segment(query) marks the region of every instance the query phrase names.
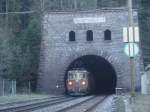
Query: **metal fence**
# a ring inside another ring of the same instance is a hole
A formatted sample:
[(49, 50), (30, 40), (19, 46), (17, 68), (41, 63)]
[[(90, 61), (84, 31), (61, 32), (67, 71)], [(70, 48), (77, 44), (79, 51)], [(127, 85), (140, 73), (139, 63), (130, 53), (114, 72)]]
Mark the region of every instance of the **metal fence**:
[[(29, 81), (25, 81), (27, 82), (19, 82), (19, 84), (17, 84), (17, 93), (22, 94), (30, 94), (32, 92), (31, 87), (31, 82)], [(17, 83), (18, 83), (18, 82), (17, 81)]]
[(15, 95), (16, 93), (16, 81), (4, 79), (0, 79), (0, 96), (11, 95)]

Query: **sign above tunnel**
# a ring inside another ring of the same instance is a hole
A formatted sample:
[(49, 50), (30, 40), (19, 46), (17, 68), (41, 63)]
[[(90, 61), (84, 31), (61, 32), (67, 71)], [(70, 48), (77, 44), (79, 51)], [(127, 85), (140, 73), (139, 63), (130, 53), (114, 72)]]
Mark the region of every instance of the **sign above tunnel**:
[(74, 18), (73, 21), (75, 24), (79, 24), (88, 23), (102, 23), (106, 22), (106, 18), (104, 17), (82, 17), (78, 18)]

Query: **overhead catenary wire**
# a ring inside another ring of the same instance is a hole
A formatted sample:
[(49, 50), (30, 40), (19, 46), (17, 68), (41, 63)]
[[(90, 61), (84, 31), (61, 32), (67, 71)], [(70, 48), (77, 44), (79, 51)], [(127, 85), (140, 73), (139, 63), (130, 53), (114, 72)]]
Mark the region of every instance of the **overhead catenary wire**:
[(25, 14), (36, 13), (38, 11), (23, 11), (19, 12), (8, 12), (0, 13), (0, 15), (15, 14)]
[[(25, 11), (9, 11), (9, 8), (10, 6), (9, 5), (10, 3), (9, 3), (9, 0), (5, 0), (7, 2), (5, 3), (5, 11), (2, 11), (0, 12), (0, 15), (6, 15), (7, 16), (7, 15), (23, 15), (23, 14), (33, 14), (33, 13), (41, 13), (41, 11), (44, 11), (43, 9), (44, 9), (44, 4), (43, 3), (44, 3), (44, 0), (42, 0), (40, 1), (40, 5), (41, 5), (40, 10), (25, 10)], [(40, 11), (40, 10), (42, 10)]]

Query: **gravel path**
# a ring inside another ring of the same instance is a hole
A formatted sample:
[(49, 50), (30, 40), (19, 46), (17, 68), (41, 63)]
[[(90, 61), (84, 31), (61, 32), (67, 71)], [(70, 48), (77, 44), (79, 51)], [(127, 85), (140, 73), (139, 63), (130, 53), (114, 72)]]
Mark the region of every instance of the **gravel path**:
[(91, 112), (112, 112), (113, 110), (112, 111), (113, 105), (113, 96), (110, 96), (104, 100), (103, 103), (101, 103), (95, 108), (96, 109)]

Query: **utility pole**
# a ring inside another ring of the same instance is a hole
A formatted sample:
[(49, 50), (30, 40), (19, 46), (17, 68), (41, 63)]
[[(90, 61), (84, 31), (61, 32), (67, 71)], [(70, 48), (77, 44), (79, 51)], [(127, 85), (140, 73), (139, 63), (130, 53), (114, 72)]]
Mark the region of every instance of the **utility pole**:
[(60, 8), (62, 11), (63, 7), (63, 0), (60, 0)]
[[(131, 96), (134, 97), (135, 95), (135, 70), (134, 57), (130, 57), (130, 65), (131, 79)], [(132, 4), (132, 0), (128, 0), (128, 21), (129, 27), (132, 27), (132, 29), (134, 24), (133, 21), (133, 13)], [(129, 41), (129, 38), (128, 39)]]
[(133, 15), (132, 4), (132, 0), (128, 0), (128, 16), (129, 26), (133, 26)]
[(7, 32), (8, 28), (8, 21), (9, 17), (8, 12), (9, 4), (9, 0), (6, 0), (5, 9), (6, 7), (5, 12), (6, 10), (5, 14), (6, 12), (5, 19), (5, 29)]
[(74, 0), (74, 9), (77, 10), (77, 0)]
[(45, 1), (43, 0), (41, 0), (41, 8), (42, 14), (44, 12), (45, 6)]

